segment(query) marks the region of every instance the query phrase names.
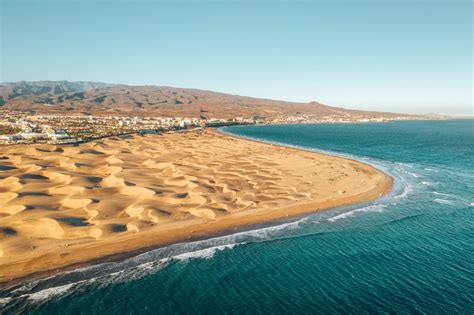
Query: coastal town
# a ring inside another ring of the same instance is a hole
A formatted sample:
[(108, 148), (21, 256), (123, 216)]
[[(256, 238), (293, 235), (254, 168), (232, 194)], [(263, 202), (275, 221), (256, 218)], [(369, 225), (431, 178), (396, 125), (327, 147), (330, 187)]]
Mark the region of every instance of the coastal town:
[(349, 117), (332, 115), (325, 117), (317, 117), (313, 115), (301, 115), (272, 118), (260, 117), (237, 117), (229, 119), (221, 118), (149, 117), (109, 116), (77, 115), (31, 115), (24, 112), (0, 110), (0, 145), (37, 143), (64, 144), (78, 143), (106, 137), (133, 134), (159, 133), (199, 128), (228, 126), (236, 125), (271, 124), (346, 123), (385, 122), (396, 120), (404, 120), (421, 119), (417, 117), (412, 117), (404, 115), (397, 117)]

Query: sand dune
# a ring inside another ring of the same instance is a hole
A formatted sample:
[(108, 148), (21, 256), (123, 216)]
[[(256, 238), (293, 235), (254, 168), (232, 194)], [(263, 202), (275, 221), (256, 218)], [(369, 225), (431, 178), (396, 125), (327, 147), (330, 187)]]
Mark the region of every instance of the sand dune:
[(391, 187), (391, 179), (369, 166), (351, 160), (232, 138), (209, 131), (203, 131), (121, 139), (113, 138), (72, 146), (37, 145), (0, 147), (0, 276), (0, 281), (4, 282), (40, 271), (48, 271), (118, 253), (185, 240), (191, 236), (200, 237), (239, 226), (252, 224), (378, 197)]

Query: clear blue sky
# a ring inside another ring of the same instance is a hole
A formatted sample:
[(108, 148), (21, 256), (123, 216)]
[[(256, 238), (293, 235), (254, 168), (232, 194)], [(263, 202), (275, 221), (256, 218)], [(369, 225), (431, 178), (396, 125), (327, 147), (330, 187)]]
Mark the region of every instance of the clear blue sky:
[(244, 95), (294, 101), (317, 101), (342, 107), (402, 112), (433, 112), (459, 114), (472, 114), (473, 66), (472, 61), (473, 5), (471, 1), (278, 1), (220, 1), (216, 2), (184, 1), (99, 1), (1, 0), (1, 81), (40, 80), (82, 80), (139, 85), (148, 84), (198, 88)]

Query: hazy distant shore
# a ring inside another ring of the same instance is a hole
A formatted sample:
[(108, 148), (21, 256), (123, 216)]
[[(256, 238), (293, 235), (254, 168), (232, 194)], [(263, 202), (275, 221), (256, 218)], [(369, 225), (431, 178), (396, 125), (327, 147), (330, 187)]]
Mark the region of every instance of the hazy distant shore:
[(258, 224), (336, 207), (373, 200), (389, 192), (392, 186), (392, 178), (372, 167), (360, 162), (338, 157), (236, 138), (206, 130), (174, 134), (136, 136), (130, 139), (104, 139), (75, 146), (38, 145), (6, 147), (0, 148), (2, 175), (0, 182), (0, 224), (3, 236), (0, 242), (0, 281), (4, 282), (41, 273), (49, 273), (106, 259), (115, 259), (126, 253), (141, 252), (147, 249), (184, 241), (205, 238)]

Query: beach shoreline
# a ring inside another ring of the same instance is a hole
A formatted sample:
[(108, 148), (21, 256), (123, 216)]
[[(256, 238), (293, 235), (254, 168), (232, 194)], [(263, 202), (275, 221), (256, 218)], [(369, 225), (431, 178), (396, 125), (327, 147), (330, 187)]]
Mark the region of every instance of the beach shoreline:
[[(273, 225), (282, 220), (287, 221), (319, 211), (368, 202), (372, 201), (390, 192), (393, 184), (392, 177), (362, 162), (315, 152), (272, 144), (231, 135), (213, 130), (205, 130), (200, 137), (208, 138), (217, 143), (225, 143), (227, 150), (235, 144), (251, 147), (258, 143), (258, 150), (262, 150), (268, 155), (275, 151), (281, 151), (274, 154), (295, 155), (308, 159), (317, 159), (317, 157), (336, 163), (345, 163), (349, 161), (368, 174), (375, 177), (369, 190), (362, 191), (352, 194), (348, 190), (345, 196), (334, 195), (332, 199), (314, 202), (294, 200), (288, 203), (281, 203), (280, 207), (273, 207), (260, 209), (256, 207), (241, 211), (236, 211), (213, 219), (195, 218), (178, 222), (170, 222), (168, 227), (159, 231), (152, 229), (121, 235), (113, 235), (100, 241), (79, 244), (72, 250), (67, 250), (67, 255), (61, 256), (61, 253), (44, 251), (43, 255), (27, 257), (21, 261), (12, 260), (8, 263), (3, 262), (6, 256), (0, 257), (0, 265), (2, 269), (0, 276), (1, 287), (8, 286), (21, 282), (28, 281), (57, 273), (104, 262), (121, 260), (154, 249), (186, 241), (194, 241), (207, 239), (221, 235), (231, 234), (243, 230), (248, 230), (263, 224)], [(194, 140), (189, 138), (186, 143)], [(190, 132), (191, 136), (197, 132)], [(198, 154), (200, 148), (195, 149)]]

